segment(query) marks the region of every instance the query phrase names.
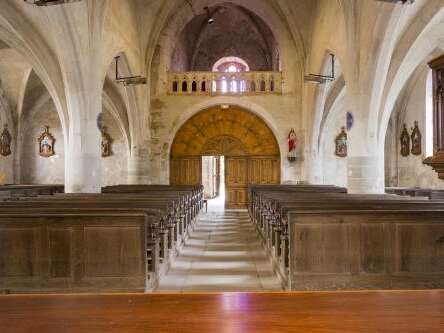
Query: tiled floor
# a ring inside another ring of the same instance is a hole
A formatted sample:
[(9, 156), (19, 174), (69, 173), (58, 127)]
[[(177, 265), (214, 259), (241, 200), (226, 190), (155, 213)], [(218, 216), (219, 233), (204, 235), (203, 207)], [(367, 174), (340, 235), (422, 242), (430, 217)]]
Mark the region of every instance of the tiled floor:
[(167, 275), (161, 278), (159, 287), (156, 291), (278, 291), (283, 290), (280, 281), (275, 274), (263, 248), (257, 232), (252, 224), (246, 211), (227, 211), (223, 212), (216, 212), (202, 213), (185, 245)]

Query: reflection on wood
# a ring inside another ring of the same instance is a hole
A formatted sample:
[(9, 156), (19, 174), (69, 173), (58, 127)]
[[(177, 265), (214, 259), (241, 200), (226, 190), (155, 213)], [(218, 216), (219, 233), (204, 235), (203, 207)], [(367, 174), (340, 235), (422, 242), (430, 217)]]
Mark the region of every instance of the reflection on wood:
[(272, 333), (283, 332), (344, 333), (348, 332), (359, 333), (379, 332), (390, 333), (432, 333), (444, 331), (444, 291), (392, 291), (384, 292), (263, 293), (193, 294), (75, 295), (15, 296), (0, 296), (0, 322), (2, 333), (43, 332), (47, 333), (72, 332), (105, 332), (110, 333), (125, 332), (140, 333), (151, 332), (186, 333), (195, 332)]

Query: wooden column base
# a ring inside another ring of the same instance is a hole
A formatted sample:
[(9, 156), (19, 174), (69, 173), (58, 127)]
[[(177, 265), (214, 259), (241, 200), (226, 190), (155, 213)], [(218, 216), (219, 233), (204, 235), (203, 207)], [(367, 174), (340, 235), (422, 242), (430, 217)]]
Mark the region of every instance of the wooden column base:
[(438, 152), (433, 155), (433, 156), (426, 158), (423, 162), (423, 164), (430, 166), (434, 169), (434, 171), (438, 173), (439, 178), (444, 180), (444, 152)]

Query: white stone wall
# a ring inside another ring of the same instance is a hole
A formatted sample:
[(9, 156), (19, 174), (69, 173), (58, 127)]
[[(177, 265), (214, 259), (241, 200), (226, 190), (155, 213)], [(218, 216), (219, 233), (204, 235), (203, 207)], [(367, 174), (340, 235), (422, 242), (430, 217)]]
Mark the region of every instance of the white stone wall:
[(346, 187), (348, 183), (347, 170), (347, 157), (342, 158), (335, 155), (335, 138), (341, 131), (341, 127), (346, 126), (346, 113), (343, 97), (333, 107), (328, 118), (327, 118), (325, 126), (321, 135), (321, 145), (320, 145), (322, 160), (323, 184), (342, 186)]
[(110, 136), (112, 140), (111, 149), (112, 155), (107, 157), (102, 157), (102, 186), (107, 186), (127, 183), (128, 154), (128, 146), (124, 138), (122, 131), (117, 127), (117, 123), (114, 121), (109, 113), (104, 112), (104, 117), (105, 125), (107, 128), (107, 132)]
[[(50, 100), (22, 122), (23, 130), (22, 130), (20, 163), (21, 171), (21, 183), (30, 184), (63, 184), (65, 175), (65, 154), (64, 139), (60, 121), (53, 102)], [(114, 120), (109, 113), (104, 112), (104, 120), (107, 127), (107, 132), (112, 139), (112, 155), (102, 159), (102, 186), (126, 183), (128, 156), (128, 146), (121, 131)], [(50, 126), (50, 133), (56, 138), (55, 147), (55, 155), (48, 158), (40, 157), (38, 151), (38, 144), (37, 139), (42, 132), (44, 125)], [(3, 157), (0, 161), (0, 168), (3, 164)], [(12, 158), (7, 158), (7, 162)]]
[[(389, 186), (414, 187), (433, 188), (444, 189), (444, 182), (438, 178), (437, 173), (433, 171), (431, 167), (427, 166), (422, 163), (426, 157), (426, 139), (427, 135), (425, 123), (426, 123), (426, 86), (428, 70), (424, 70), (408, 89), (407, 93), (398, 101), (396, 113), (392, 115), (392, 126), (397, 130), (387, 131), (386, 144), (386, 154), (390, 154), (391, 158), (386, 158), (386, 163), (391, 160), (392, 168), (386, 165), (386, 171), (391, 173)], [(411, 130), (414, 125), (414, 121), (418, 121), (419, 128), (422, 135), (422, 155), (416, 156), (411, 154), (406, 157), (401, 156), (400, 151), (400, 136), (405, 122), (411, 135)], [(387, 140), (392, 143), (389, 146)]]
[[(26, 184), (64, 184), (64, 160), (65, 154), (64, 139), (60, 121), (53, 102), (50, 99), (47, 103), (23, 120), (22, 125), (21, 150), (20, 162), (21, 170), (21, 183)], [(37, 139), (43, 131), (44, 126), (49, 126), (49, 132), (54, 136), (55, 140), (54, 149), (55, 155), (47, 158), (39, 156), (39, 148)]]

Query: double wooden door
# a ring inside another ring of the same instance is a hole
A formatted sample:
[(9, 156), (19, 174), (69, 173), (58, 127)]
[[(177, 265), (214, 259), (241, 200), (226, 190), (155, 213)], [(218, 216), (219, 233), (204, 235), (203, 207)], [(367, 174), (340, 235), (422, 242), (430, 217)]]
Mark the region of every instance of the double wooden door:
[[(226, 156), (224, 169), (225, 171), (225, 186), (226, 190), (225, 207), (228, 209), (233, 209), (246, 208), (248, 201), (248, 184), (280, 184), (280, 160), (279, 156)], [(202, 157), (184, 157), (182, 158), (172, 158), (170, 165), (170, 177), (172, 185), (189, 185), (202, 184)]]

